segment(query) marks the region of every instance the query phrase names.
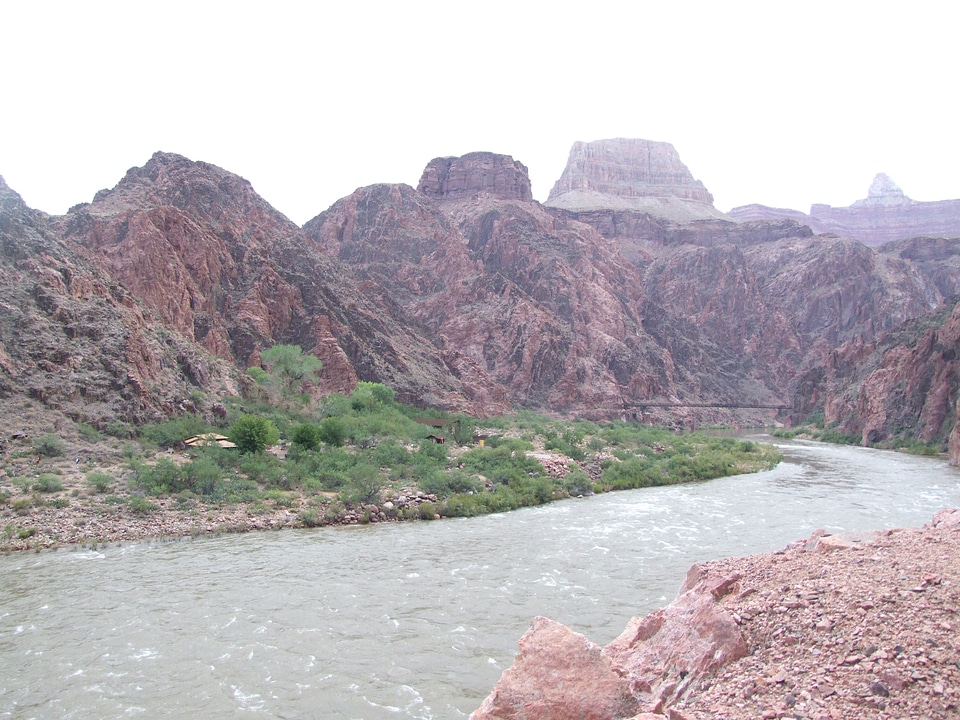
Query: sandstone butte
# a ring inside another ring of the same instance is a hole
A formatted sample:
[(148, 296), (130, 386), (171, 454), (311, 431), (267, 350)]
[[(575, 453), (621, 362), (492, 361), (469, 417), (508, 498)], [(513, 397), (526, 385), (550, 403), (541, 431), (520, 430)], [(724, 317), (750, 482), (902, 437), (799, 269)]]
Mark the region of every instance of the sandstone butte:
[(924, 528), (831, 536), (822, 530), (777, 552), (693, 565), (673, 603), (642, 618), (633, 618), (620, 636), (603, 648), (559, 623), (537, 616), (519, 643), (519, 654), (487, 698), (471, 716), (472, 720), (674, 720), (806, 718), (813, 720), (855, 720), (863, 718), (948, 718), (960, 716), (960, 509), (941, 510)]

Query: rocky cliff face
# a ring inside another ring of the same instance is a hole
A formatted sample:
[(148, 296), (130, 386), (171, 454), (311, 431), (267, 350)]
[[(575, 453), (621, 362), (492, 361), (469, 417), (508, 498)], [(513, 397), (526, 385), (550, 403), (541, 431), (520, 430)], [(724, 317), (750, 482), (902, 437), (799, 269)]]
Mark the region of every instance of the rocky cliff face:
[(489, 384), (478, 372), (467, 389), (456, 374), (464, 372), (460, 364), (448, 365), (440, 348), (401, 313), (384, 286), (356, 284), (339, 264), (329, 261), (303, 232), (256, 194), (248, 182), (217, 167), (158, 152), (143, 168), (133, 168), (114, 189), (99, 192), (92, 203), (78, 206), (56, 222), (67, 240), (85, 248), (95, 261), (158, 314), (162, 322), (196, 341), (210, 352), (245, 367), (258, 362), (260, 350), (279, 342), (296, 344), (320, 357), (325, 367), (315, 392), (349, 391), (359, 379), (388, 383), (404, 401), (469, 410), (481, 415), (505, 407), (495, 402), (475, 404), (469, 398), (483, 395)]
[(909, 321), (882, 336), (874, 343), (855, 341), (846, 342), (828, 354), (823, 364), (810, 369), (800, 380), (808, 410), (823, 410), (825, 422), (837, 424), (842, 432), (860, 437), (863, 443), (913, 441), (932, 442), (949, 439), (954, 462), (960, 459), (960, 437), (956, 428), (958, 401), (960, 393), (960, 309), (955, 300), (934, 312)]
[[(360, 379), (388, 383), (403, 401), (488, 415), (517, 405), (598, 418), (635, 417), (674, 422), (760, 420), (770, 413), (690, 407), (699, 404), (795, 404), (798, 413), (848, 402), (828, 369), (838, 355), (862, 357), (904, 321), (931, 312), (960, 286), (960, 251), (948, 240), (914, 239), (875, 250), (849, 239), (818, 235), (793, 220), (734, 222), (717, 217), (679, 223), (629, 207), (571, 211), (530, 201), (529, 182), (523, 165), (506, 156), (483, 153), (431, 161), (417, 190), (404, 185), (373, 185), (344, 198), (300, 230), (268, 205), (245, 180), (214, 166), (159, 152), (144, 167), (131, 169), (118, 185), (53, 220), (7, 201), (8, 235), (29, 226), (75, 265), (86, 267), (124, 308), (140, 308), (198, 358), (216, 356), (241, 368), (257, 363), (261, 349), (278, 342), (297, 344), (320, 357), (326, 368), (315, 392), (347, 391)], [(612, 198), (641, 193), (635, 178), (670, 178), (692, 198), (704, 197), (671, 152), (642, 141), (601, 147), (630, 148), (603, 172), (587, 163), (581, 176)], [(13, 389), (13, 352), (8, 345), (1, 363)], [(146, 406), (175, 408), (177, 403), (151, 399)], [(873, 196), (889, 197), (889, 187), (881, 182)], [(642, 164), (639, 169), (621, 166), (627, 156)], [(96, 299), (85, 294), (75, 313)], [(193, 368), (193, 359), (173, 364)]]
[(475, 152), (459, 157), (436, 158), (427, 165), (418, 184), (417, 190), (431, 198), (459, 200), (472, 197), (480, 193), (487, 193), (504, 200), (532, 201), (532, 192), (527, 167), (508, 156), (487, 152)]
[(588, 143), (578, 142), (573, 145), (565, 170), (552, 189), (546, 204), (551, 207), (575, 211), (608, 210), (634, 210), (682, 222), (699, 219), (724, 217), (713, 206), (713, 197), (681, 161), (675, 149), (668, 143), (636, 139), (610, 139)]
[[(237, 372), (209, 357), (181, 333), (167, 332), (127, 288), (88, 262), (82, 255), (61, 239), (50, 217), (26, 207), (19, 196), (0, 181), (0, 402), (4, 408), (26, 396), (39, 405), (79, 421), (104, 426), (115, 421), (144, 421), (183, 411), (200, 411), (190, 393), (202, 389), (215, 394), (237, 394)], [(10, 418), (22, 418), (26, 412), (19, 404), (17, 409), (8, 408)]]
[(878, 246), (888, 242), (922, 236), (960, 237), (960, 200), (947, 200), (935, 202), (919, 202), (911, 200), (889, 177), (881, 173), (876, 176), (868, 192), (868, 197), (857, 201), (848, 207), (835, 208), (824, 204), (814, 204), (808, 215), (794, 210), (777, 209), (755, 204), (732, 209), (727, 215), (737, 220), (791, 219), (808, 225), (818, 233), (829, 233), (856, 239), (868, 245)]
[[(558, 223), (537, 204), (527, 200), (506, 200), (481, 189), (459, 199), (448, 193), (439, 201), (405, 186), (376, 186), (359, 190), (307, 224), (304, 230), (325, 252), (348, 265), (355, 278), (387, 288), (399, 312), (426, 328), (444, 349), (465, 364), (489, 374), (514, 404), (580, 412), (593, 417), (615, 415), (622, 411), (625, 394), (675, 392), (675, 384), (668, 353), (642, 331), (635, 303), (643, 297), (638, 276), (626, 262), (604, 247), (601, 238), (585, 227), (570, 228)], [(465, 162), (444, 160), (444, 165), (484, 171), (468, 157)], [(483, 183), (464, 176), (460, 187), (480, 187)], [(497, 161), (500, 167), (517, 167), (511, 159)], [(429, 177), (435, 160), (423, 175)]]

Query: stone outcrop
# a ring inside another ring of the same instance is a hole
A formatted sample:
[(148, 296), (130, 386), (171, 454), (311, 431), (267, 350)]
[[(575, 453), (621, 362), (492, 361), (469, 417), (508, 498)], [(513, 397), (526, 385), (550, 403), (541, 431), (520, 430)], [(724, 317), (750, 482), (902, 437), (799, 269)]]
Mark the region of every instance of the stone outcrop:
[(876, 176), (869, 189), (867, 198), (856, 201), (850, 206), (837, 208), (824, 204), (813, 204), (808, 215), (795, 210), (774, 208), (753, 204), (732, 209), (727, 215), (736, 220), (758, 220), (791, 219), (808, 225), (817, 233), (830, 233), (856, 239), (868, 245), (878, 246), (888, 242), (923, 236), (960, 237), (960, 200), (947, 200), (932, 202), (920, 202), (912, 200), (885, 174), (881, 173)]
[(834, 536), (822, 530), (775, 553), (719, 560), (692, 567), (675, 602), (645, 617), (632, 619), (624, 633), (603, 649), (558, 623), (538, 617), (522, 639), (518, 656), (471, 718), (478, 720), (517, 718), (594, 718), (605, 720), (738, 720), (793, 717), (851, 720), (867, 717), (955, 716), (957, 684), (955, 617), (960, 576), (960, 510), (937, 512), (932, 523), (919, 530), (895, 530)]
[(417, 190), (431, 198), (460, 200), (472, 197), (480, 193), (487, 193), (504, 200), (532, 201), (532, 191), (527, 167), (509, 156), (486, 152), (475, 152), (459, 157), (443, 157), (434, 159), (426, 167), (417, 186)]
[(359, 379), (388, 383), (402, 401), (461, 410), (480, 415), (504, 411), (503, 393), (479, 371), (473, 374), (469, 391), (443, 359), (445, 350), (401, 313), (386, 287), (358, 284), (339, 263), (330, 261), (300, 229), (262, 199), (246, 180), (215, 166), (167, 153), (156, 153), (144, 167), (131, 169), (115, 188), (99, 192), (92, 203), (77, 206), (55, 222), (67, 241), (84, 248), (95, 262), (154, 311), (161, 321), (215, 354), (244, 368), (257, 363), (260, 350), (276, 343), (294, 344), (315, 355), (325, 364), (319, 382), (312, 389), (317, 395), (349, 391)]
[(600, 720), (641, 717), (646, 713), (661, 717), (693, 688), (720, 669), (749, 654), (738, 625), (721, 604), (725, 597), (740, 590), (739, 575), (719, 576), (698, 565), (692, 568), (678, 598), (670, 605), (642, 618), (634, 617), (620, 636), (602, 649), (560, 623), (536, 617), (520, 642), (520, 651), (513, 666), (506, 671), (489, 696), (471, 716), (472, 720), (502, 720), (508, 718), (541, 718), (555, 720), (589, 718)]
[(960, 461), (960, 437), (956, 430), (957, 410), (960, 391), (960, 307), (955, 301), (932, 313), (915, 319), (882, 336), (876, 343), (848, 342), (830, 353), (823, 364), (808, 371), (800, 382), (808, 384), (803, 393), (815, 408), (823, 408), (825, 422), (837, 424), (842, 432), (859, 437), (862, 443), (935, 442), (945, 440), (948, 433), (952, 463)]
[(708, 397), (719, 400), (757, 391), (742, 357), (730, 357), (689, 322), (647, 301), (640, 269), (595, 231), (564, 213), (522, 200), (507, 201), (486, 192), (459, 200), (447, 196), (440, 201), (402, 185), (382, 185), (358, 190), (303, 226), (306, 233), (327, 254), (346, 265), (358, 282), (373, 283), (392, 299), (394, 309), (422, 326), (449, 351), (444, 357), (468, 374), (482, 368), (506, 393), (510, 403), (603, 418), (629, 416), (645, 397)]
[(127, 288), (95, 266), (61, 238), (52, 219), (29, 208), (0, 178), (0, 376), (0, 408), (16, 419), (28, 414), (24, 408), (35, 404), (80, 422), (103, 427), (111, 423), (153, 421), (177, 412), (200, 412), (191, 393), (204, 389), (219, 396), (238, 393), (237, 370), (212, 358), (180, 333), (167, 331)]
[(551, 191), (546, 206), (579, 212), (602, 210), (633, 210), (682, 222), (706, 218), (720, 218), (724, 215), (713, 207), (713, 198), (701, 182), (694, 179), (688, 168), (682, 163), (675, 149), (668, 143), (637, 139), (618, 138), (587, 143), (579, 142), (573, 144), (566, 167)]

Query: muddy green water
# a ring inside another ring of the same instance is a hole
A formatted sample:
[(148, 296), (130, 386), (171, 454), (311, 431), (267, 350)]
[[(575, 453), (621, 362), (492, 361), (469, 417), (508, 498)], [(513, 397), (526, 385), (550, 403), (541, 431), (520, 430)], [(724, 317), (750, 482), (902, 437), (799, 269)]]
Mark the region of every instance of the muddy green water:
[(226, 536), (173, 542), (131, 544), (98, 551), (71, 550), (0, 556), (0, 718), (463, 718), (474, 710), (512, 660), (517, 640), (536, 614), (549, 615), (602, 644), (614, 638), (632, 615), (646, 613), (670, 601), (692, 562), (777, 549), (822, 527), (833, 531), (922, 525), (940, 508), (960, 505), (960, 474), (942, 461), (886, 452), (791, 441), (779, 443), (786, 460), (774, 471), (689, 485), (615, 493), (482, 518)]

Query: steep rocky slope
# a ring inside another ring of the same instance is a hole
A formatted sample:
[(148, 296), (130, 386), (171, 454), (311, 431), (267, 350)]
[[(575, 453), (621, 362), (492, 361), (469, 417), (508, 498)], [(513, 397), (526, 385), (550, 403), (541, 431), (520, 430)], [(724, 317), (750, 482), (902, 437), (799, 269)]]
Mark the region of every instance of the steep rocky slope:
[(949, 436), (954, 463), (960, 460), (960, 437), (956, 431), (957, 405), (960, 395), (960, 306), (954, 300), (935, 311), (905, 323), (871, 343), (856, 340), (847, 342), (829, 353), (823, 364), (810, 369), (798, 380), (803, 400), (802, 413), (822, 411), (827, 422), (837, 423), (842, 432), (860, 437), (863, 443), (919, 440), (923, 442), (943, 441)]
[(44, 423), (63, 415), (77, 421), (103, 426), (114, 421), (142, 421), (181, 411), (197, 411), (191, 391), (208, 390), (214, 394), (235, 393), (239, 390), (229, 365), (215, 361), (183, 335), (164, 328), (127, 288), (92, 265), (73, 248), (61, 240), (50, 218), (30, 208), (0, 179), (0, 398), (16, 433), (34, 405), (53, 412)]
[(455, 352), (447, 363), (441, 350), (401, 313), (386, 288), (373, 284), (357, 285), (342, 268), (314, 250), (313, 243), (291, 222), (258, 196), (246, 180), (207, 163), (193, 162), (176, 154), (156, 153), (143, 168), (132, 168), (115, 188), (99, 192), (92, 203), (74, 207), (56, 223), (66, 239), (87, 249), (103, 268), (150, 307), (164, 323), (196, 341), (212, 353), (246, 367), (259, 361), (259, 351), (275, 343), (293, 343), (318, 356), (325, 365), (316, 392), (348, 391), (360, 379), (389, 383), (405, 401), (467, 410), (479, 413), (503, 411), (502, 393), (479, 370), (464, 384)]
[[(217, 356), (240, 370), (258, 362), (261, 349), (278, 342), (297, 344), (320, 357), (325, 368), (315, 394), (349, 390), (359, 379), (388, 383), (405, 402), (485, 414), (503, 412), (512, 405), (601, 418), (640, 417), (665, 421), (735, 421), (771, 419), (769, 410), (734, 411), (693, 405), (793, 405), (797, 417), (818, 409), (840, 420), (860, 406), (851, 400), (864, 375), (844, 360), (842, 373), (831, 370), (840, 358), (865, 358), (905, 321), (933, 312), (960, 287), (960, 240), (916, 238), (873, 249), (851, 239), (819, 234), (791, 219), (736, 222), (709, 213), (682, 222), (644, 211), (646, 200), (667, 198), (712, 209), (710, 195), (665, 143), (618, 140), (576, 145), (549, 207), (532, 200), (526, 167), (508, 156), (482, 152), (429, 162), (417, 189), (402, 185), (371, 185), (343, 199), (300, 229), (258, 196), (248, 182), (218, 167), (159, 152), (142, 168), (132, 168), (117, 186), (57, 218), (47, 218), (12, 201), (7, 203), (8, 235), (30, 231), (96, 277), (125, 312), (146, 312), (146, 324), (177, 342), (184, 357)], [(590, 208), (564, 209), (562, 199), (585, 188), (594, 195)], [(73, 295), (79, 314), (99, 295)], [(193, 370), (196, 389), (208, 389), (207, 373)], [(149, 400), (147, 406), (174, 409), (180, 402)], [(871, 422), (867, 433), (886, 432), (887, 421)], [(15, 393), (16, 377), (9, 369), (3, 380)], [(57, 354), (35, 351), (58, 367)], [(949, 430), (947, 421), (922, 436)], [(107, 343), (102, 349), (128, 356)]]
[(599, 417), (617, 417), (648, 399), (720, 399), (751, 393), (769, 396), (764, 387), (742, 386), (749, 374), (740, 358), (727, 356), (694, 325), (648, 302), (638, 269), (590, 227), (549, 212), (528, 198), (526, 168), (508, 157), (477, 153), (458, 158), (440, 158), (427, 165), (417, 191), (405, 186), (375, 186), (358, 190), (303, 227), (324, 251), (350, 267), (357, 280), (384, 286), (408, 316), (425, 326), (446, 348), (455, 349), (484, 369), (507, 390), (512, 403)]
[(774, 208), (756, 204), (734, 208), (727, 215), (736, 220), (756, 220), (791, 219), (808, 225), (819, 233), (830, 233), (856, 239), (868, 245), (878, 246), (888, 242), (922, 236), (937, 236), (946, 237), (960, 235), (960, 200), (947, 200), (932, 202), (911, 201), (885, 173), (876, 175), (866, 198), (857, 201), (848, 207), (833, 207), (823, 204), (812, 204), (809, 214), (793, 210)]

